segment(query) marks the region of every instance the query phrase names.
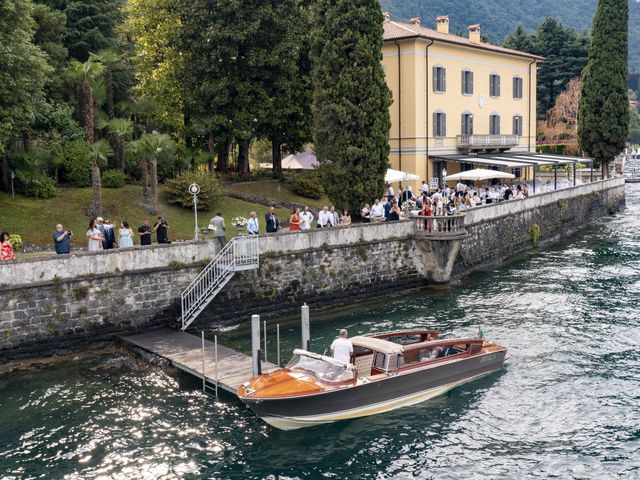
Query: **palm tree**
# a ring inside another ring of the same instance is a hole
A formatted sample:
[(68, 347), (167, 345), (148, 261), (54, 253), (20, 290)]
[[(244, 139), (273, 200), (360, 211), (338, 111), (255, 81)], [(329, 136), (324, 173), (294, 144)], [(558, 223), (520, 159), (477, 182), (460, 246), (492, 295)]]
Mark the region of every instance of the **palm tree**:
[(133, 111), (138, 117), (144, 118), (145, 128), (146, 133), (151, 134), (153, 130), (153, 115), (157, 112), (158, 108), (157, 104), (151, 100), (147, 99), (142, 99), (133, 105)]
[(78, 82), (82, 93), (79, 106), (82, 111), (86, 132), (86, 138), (89, 143), (95, 142), (95, 116), (93, 90), (98, 80), (101, 76), (104, 70), (104, 66), (95, 60), (90, 59), (82, 63), (74, 59), (71, 62), (68, 70), (74, 80)]
[(169, 136), (165, 134), (161, 134), (157, 132), (143, 134), (139, 140), (139, 145), (141, 152), (147, 160), (149, 169), (150, 191), (149, 207), (150, 213), (154, 214), (158, 212), (158, 157), (163, 154), (169, 153), (170, 154), (174, 151), (175, 145)]
[(117, 51), (111, 49), (107, 49), (101, 50), (96, 54), (91, 52), (89, 58), (105, 66), (103, 74), (106, 86), (106, 91), (107, 113), (110, 120), (115, 117), (113, 85), (113, 68), (118, 65), (121, 58)]
[(113, 152), (107, 140), (102, 139), (94, 143), (89, 143), (88, 155), (92, 165), (91, 171), (93, 196), (92, 213), (93, 216), (98, 216), (102, 214), (101, 197), (101, 179), (100, 166), (106, 164), (108, 157), (112, 155)]
[(120, 170), (124, 172), (125, 156), (125, 142), (127, 137), (133, 133), (133, 122), (127, 119), (116, 118), (109, 121), (109, 128), (112, 134), (116, 136), (117, 140), (117, 165)]

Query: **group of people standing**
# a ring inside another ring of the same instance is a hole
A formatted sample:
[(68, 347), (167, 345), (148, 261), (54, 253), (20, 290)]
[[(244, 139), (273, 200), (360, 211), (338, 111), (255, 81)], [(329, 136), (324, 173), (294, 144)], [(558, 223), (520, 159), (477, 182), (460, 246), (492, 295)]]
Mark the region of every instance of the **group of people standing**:
[[(134, 231), (126, 220), (121, 221), (116, 237), (116, 225), (100, 217), (90, 219), (86, 235), (88, 238), (88, 252), (94, 252), (104, 250), (109, 250), (115, 248), (130, 248), (134, 246)], [(152, 236), (155, 231), (158, 244), (167, 244), (172, 242), (168, 238), (169, 223), (161, 216), (159, 216), (153, 227), (149, 227), (149, 222), (146, 218), (143, 223), (137, 230), (140, 237), (140, 245), (147, 246), (152, 244)], [(58, 225), (54, 234), (54, 240), (57, 254), (70, 253), (70, 239), (73, 234), (70, 230), (65, 231), (61, 225)]]
[[(316, 228), (327, 228), (341, 226), (346, 226), (351, 224), (351, 216), (346, 208), (340, 216), (334, 206), (325, 206), (319, 211), (316, 223)], [(289, 231), (301, 231), (310, 230), (315, 219), (313, 214), (306, 205), (303, 211), (299, 208), (294, 209), (289, 220)]]

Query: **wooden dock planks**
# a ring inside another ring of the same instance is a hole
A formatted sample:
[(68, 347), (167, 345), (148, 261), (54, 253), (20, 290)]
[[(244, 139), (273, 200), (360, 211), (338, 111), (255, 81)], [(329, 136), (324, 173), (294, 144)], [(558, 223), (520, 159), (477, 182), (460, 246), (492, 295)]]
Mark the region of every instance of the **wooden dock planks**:
[[(168, 328), (161, 328), (137, 334), (119, 337), (124, 341), (167, 359), (176, 367), (202, 379), (202, 337)], [(252, 361), (250, 356), (218, 344), (218, 366), (217, 371), (219, 387), (235, 394), (240, 385), (252, 377)], [(205, 376), (208, 384), (215, 384), (214, 342), (205, 339)], [(278, 368), (274, 363), (262, 362), (262, 371), (266, 372)]]

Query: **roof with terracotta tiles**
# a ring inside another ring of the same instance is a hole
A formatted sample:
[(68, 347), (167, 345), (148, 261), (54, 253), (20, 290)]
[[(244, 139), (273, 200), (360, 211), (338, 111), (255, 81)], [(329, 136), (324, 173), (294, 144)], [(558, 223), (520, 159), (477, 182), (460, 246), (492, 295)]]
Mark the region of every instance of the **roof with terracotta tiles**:
[(424, 38), (468, 47), (481, 49), (509, 55), (524, 57), (539, 61), (544, 61), (543, 57), (487, 43), (474, 43), (467, 38), (451, 34), (447, 34), (415, 24), (410, 24), (388, 20), (384, 22), (384, 41), (389, 41), (412, 38)]

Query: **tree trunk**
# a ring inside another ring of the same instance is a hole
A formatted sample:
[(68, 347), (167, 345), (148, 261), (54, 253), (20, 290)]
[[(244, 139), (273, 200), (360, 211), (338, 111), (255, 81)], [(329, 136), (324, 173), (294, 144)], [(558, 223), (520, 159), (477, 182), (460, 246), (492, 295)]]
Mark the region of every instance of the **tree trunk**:
[(217, 144), (217, 152), (218, 156), (217, 167), (218, 171), (222, 173), (228, 173), (229, 147), (229, 142), (225, 140)]
[(107, 113), (110, 120), (115, 117), (114, 110), (114, 105), (113, 82), (112, 72), (109, 68), (105, 70), (104, 75), (106, 85), (107, 103)]
[(239, 141), (239, 145), (238, 162), (239, 172), (243, 175), (248, 174), (250, 170), (249, 165), (249, 155), (250, 139), (243, 139)]
[(102, 133), (100, 129), (98, 127), (98, 122), (100, 114), (100, 107), (96, 104), (94, 102), (94, 141), (99, 141), (102, 137)]
[(10, 176), (8, 160), (5, 153), (0, 156), (0, 163), (1, 177), (2, 187), (4, 191), (10, 191)]
[(147, 115), (145, 119), (145, 129), (146, 133), (152, 133), (153, 129), (153, 123), (151, 115)]
[(22, 136), (23, 150), (25, 151), (29, 151), (31, 150), (32, 142), (32, 130), (30, 125), (25, 125), (25, 126), (22, 132)]
[(192, 148), (193, 144), (193, 141), (190, 133), (191, 119), (190, 111), (188, 105), (185, 105), (183, 113), (183, 121), (185, 129), (185, 144), (187, 148)]
[(148, 159), (141, 160), (140, 166), (142, 178), (142, 191), (145, 202), (148, 197), (149, 177)]
[(125, 139), (123, 135), (119, 136), (118, 136), (117, 140), (118, 162), (118, 168), (122, 171), (124, 172), (125, 158)]
[(95, 139), (94, 125), (95, 123), (93, 103), (92, 93), (89, 84), (85, 82), (83, 85), (84, 109), (85, 124), (86, 138), (89, 143), (94, 143)]
[(151, 156), (150, 161), (150, 203), (149, 205), (150, 213), (155, 214), (158, 212), (158, 196), (157, 191), (158, 187), (157, 166), (157, 160), (155, 156)]
[(95, 161), (92, 165), (91, 173), (92, 183), (93, 202), (92, 207), (92, 214), (94, 217), (102, 214), (101, 197), (101, 177), (99, 165)]
[(85, 99), (86, 100), (84, 87), (85, 83), (81, 84), (78, 84), (76, 88), (76, 92), (78, 104), (77, 119), (82, 127), (86, 127)]
[(278, 135), (274, 133), (272, 137), (272, 172), (273, 178), (279, 179), (283, 179), (282, 170), (282, 153), (280, 140)]
[(209, 131), (208, 138), (208, 151), (209, 149), (210, 158), (208, 164), (209, 171), (211, 175), (215, 175), (215, 149), (214, 138), (213, 134)]

